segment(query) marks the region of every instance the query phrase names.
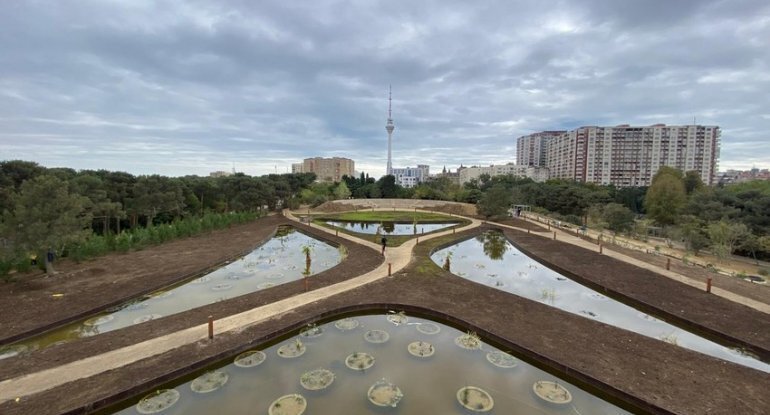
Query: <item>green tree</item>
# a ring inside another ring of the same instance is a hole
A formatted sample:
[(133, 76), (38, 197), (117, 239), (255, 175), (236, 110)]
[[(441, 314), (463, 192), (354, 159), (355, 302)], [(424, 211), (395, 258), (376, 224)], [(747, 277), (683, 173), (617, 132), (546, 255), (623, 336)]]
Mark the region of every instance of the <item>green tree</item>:
[(602, 210), (602, 215), (603, 221), (607, 224), (607, 228), (615, 232), (626, 232), (632, 229), (634, 224), (634, 213), (625, 206), (615, 203), (609, 203)]
[(730, 222), (722, 220), (716, 223), (713, 223), (708, 226), (708, 234), (712, 242), (712, 249), (714, 253), (719, 259), (723, 259), (732, 254), (740, 242), (749, 235), (748, 227), (742, 223)]
[(704, 185), (701, 179), (700, 174), (696, 171), (692, 170), (686, 172), (683, 181), (685, 188), (686, 194), (690, 195), (694, 192), (704, 187)]
[(687, 200), (685, 189), (680, 171), (669, 167), (663, 166), (655, 175), (645, 197), (645, 207), (648, 215), (658, 223), (662, 225), (670, 225), (675, 223), (679, 215)]
[(695, 216), (691, 215), (682, 215), (681, 222), (674, 233), (674, 234), (685, 243), (687, 250), (691, 251), (697, 256), (702, 249), (706, 248), (711, 244), (706, 230), (706, 226), (704, 222)]
[(395, 180), (395, 176), (391, 175), (386, 175), (381, 178), (377, 183), (380, 193), (380, 197), (385, 198), (393, 198), (397, 197), (398, 193), (398, 186)]
[(348, 187), (345, 181), (341, 181), (336, 187), (334, 190), (334, 195), (336, 199), (347, 199), (351, 196), (351, 192)]
[(45, 258), (46, 269), (49, 274), (54, 272), (53, 264), (49, 263), (46, 252), (60, 254), (69, 246), (84, 240), (90, 233), (91, 216), (86, 211), (87, 198), (69, 192), (67, 184), (61, 180), (51, 176), (44, 175), (25, 181), (21, 186), (20, 193), (14, 199), (14, 210), (3, 221), (11, 231), (12, 244), (22, 253), (37, 253), (39, 257)]
[(511, 205), (511, 192), (501, 185), (497, 185), (487, 190), (477, 203), (477, 209), (479, 213), (487, 218), (494, 217), (501, 217), (507, 215), (509, 209)]

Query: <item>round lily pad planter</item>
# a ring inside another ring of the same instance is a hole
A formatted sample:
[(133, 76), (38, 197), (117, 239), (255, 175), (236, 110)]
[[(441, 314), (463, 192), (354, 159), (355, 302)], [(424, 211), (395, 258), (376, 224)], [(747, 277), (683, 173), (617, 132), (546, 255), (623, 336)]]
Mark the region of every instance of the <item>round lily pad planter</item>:
[(370, 402), (377, 406), (384, 407), (396, 407), (403, 397), (403, 394), (399, 387), (385, 379), (381, 379), (373, 384), (369, 389), (367, 393), (367, 396)]
[(280, 357), (287, 358), (296, 358), (302, 356), (306, 351), (306, 347), (303, 343), (298, 340), (287, 344), (286, 344), (278, 348), (277, 353)]
[(304, 413), (307, 407), (307, 400), (302, 395), (296, 394), (291, 394), (282, 396), (271, 403), (268, 411), (269, 415), (300, 415)]
[(541, 399), (552, 404), (562, 405), (570, 403), (572, 400), (572, 396), (570, 392), (560, 384), (550, 381), (538, 381), (533, 384), (533, 392)]
[(387, 342), (389, 339), (389, 335), (386, 331), (382, 330), (369, 330), (364, 334), (364, 338), (367, 342), (375, 344), (381, 344)]
[(458, 390), (456, 396), (459, 403), (468, 410), (475, 412), (490, 412), (494, 406), (494, 401), (490, 394), (480, 388), (473, 386), (467, 386)]
[(307, 390), (314, 391), (326, 389), (328, 387), (335, 381), (335, 374), (329, 370), (320, 368), (306, 372), (300, 377), (300, 385)]
[(220, 388), (226, 384), (229, 379), (229, 375), (226, 372), (218, 370), (207, 372), (192, 381), (190, 385), (191, 391), (202, 394), (212, 392)]
[(136, 406), (136, 410), (141, 414), (153, 414), (158, 413), (167, 409), (174, 405), (180, 399), (180, 393), (174, 389), (164, 389), (150, 394), (141, 399)]
[(334, 324), (337, 329), (344, 331), (349, 331), (354, 329), (358, 327), (360, 323), (357, 319), (349, 318), (345, 318), (335, 322)]
[(307, 338), (316, 338), (322, 335), (324, 330), (323, 327), (318, 326), (314, 325), (310, 325), (300, 331), (300, 336)]
[(518, 360), (514, 357), (507, 353), (500, 351), (491, 351), (486, 354), (486, 358), (489, 362), (495, 366), (502, 368), (512, 368), (518, 365)]
[(416, 326), (417, 331), (419, 331), (419, 332), (427, 335), (431, 335), (439, 333), (441, 329), (439, 325), (437, 325), (433, 323), (427, 322), (425, 323), (421, 323)]
[(150, 314), (148, 315), (144, 315), (137, 318), (133, 320), (133, 324), (138, 324), (153, 320), (158, 319), (162, 317), (162, 315), (158, 314)]
[(375, 363), (375, 358), (371, 355), (367, 353), (361, 352), (356, 352), (346, 357), (345, 364), (348, 368), (353, 370), (360, 371), (364, 371), (372, 367)]
[(231, 289), (233, 286), (233, 284), (225, 283), (221, 283), (213, 286), (211, 288), (212, 291), (223, 291)]
[(409, 353), (413, 356), (423, 358), (432, 357), (435, 353), (435, 349), (431, 343), (420, 341), (409, 343), (407, 348)]
[(261, 290), (264, 289), (270, 288), (275, 286), (277, 284), (270, 282), (265, 282), (257, 285), (257, 288)]
[(106, 315), (93, 317), (85, 321), (83, 324), (87, 326), (97, 326), (105, 324), (110, 322), (114, 320), (115, 316), (111, 314)]
[(209, 282), (210, 280), (211, 282), (211, 277), (209, 276), (202, 276), (190, 282), (193, 284), (204, 284)]
[(464, 349), (471, 350), (477, 350), (481, 348), (481, 341), (476, 335), (470, 334), (464, 334), (457, 337), (454, 341), (456, 345)]
[(239, 367), (245, 368), (254, 367), (259, 365), (263, 363), (266, 359), (266, 354), (261, 351), (252, 350), (239, 354), (234, 360), (234, 364)]
[(395, 313), (397, 314), (390, 314), (386, 317), (388, 321), (398, 326), (399, 325), (403, 325), (407, 323), (409, 318), (405, 315), (400, 313)]

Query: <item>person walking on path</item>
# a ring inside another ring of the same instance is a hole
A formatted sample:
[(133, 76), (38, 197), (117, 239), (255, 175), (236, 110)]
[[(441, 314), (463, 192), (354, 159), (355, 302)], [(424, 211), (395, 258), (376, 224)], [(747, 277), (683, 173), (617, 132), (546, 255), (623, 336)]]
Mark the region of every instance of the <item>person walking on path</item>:
[(382, 252), (381, 252), (384, 257), (387, 241), (387, 239), (384, 235), (381, 239), (382, 248)]

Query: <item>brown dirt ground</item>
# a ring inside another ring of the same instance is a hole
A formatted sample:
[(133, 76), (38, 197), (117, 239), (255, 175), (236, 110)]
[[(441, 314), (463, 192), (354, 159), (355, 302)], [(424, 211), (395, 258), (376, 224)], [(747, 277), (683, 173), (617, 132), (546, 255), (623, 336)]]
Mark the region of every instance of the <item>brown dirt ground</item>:
[[(466, 329), (473, 330), (546, 370), (557, 371), (571, 381), (594, 392), (601, 390), (608, 399), (624, 401), (623, 405), (639, 413), (716, 414), (764, 414), (770, 405), (770, 396), (766, 392), (770, 375), (720, 360), (571, 314), (453, 276), (432, 265), (429, 272), (424, 272), (431, 248), (450, 239), (420, 244), (415, 250), (420, 256), (403, 272), (370, 285), (302, 307), (290, 313), (235, 333), (219, 336), (213, 341), (203, 341), (90, 378), (71, 383), (24, 399), (20, 403), (8, 402), (0, 406), (0, 414), (47, 413), (84, 413), (114, 399), (131, 397), (165, 382), (262, 343), (324, 317), (354, 310), (369, 309), (383, 310), (402, 309), (448, 320)], [(690, 288), (635, 267), (617, 273), (614, 267), (624, 264), (600, 264), (592, 274), (589, 266), (610, 258), (603, 256), (592, 257), (583, 249), (514, 231), (507, 233), (522, 248), (550, 253), (549, 260), (576, 261), (576, 270), (585, 278), (594, 278), (638, 296), (649, 295), (650, 306), (674, 310), (683, 304), (707, 309), (706, 313), (688, 308), (681, 318), (698, 318), (718, 330), (732, 316), (740, 315), (746, 310), (733, 303), (719, 305), (723, 318), (710, 318), (714, 296), (691, 303), (679, 296), (665, 294), (673, 288), (661, 283), (667, 281), (677, 284), (673, 292), (686, 292)], [(263, 291), (250, 299), (238, 298), (214, 305), (217, 309), (192, 311), (50, 349), (50, 355), (40, 357), (32, 369), (44, 368), (43, 359), (54, 358), (53, 351), (60, 347), (58, 356), (78, 353), (83, 356), (129, 344), (173, 329), (197, 325), (208, 314), (226, 315), (242, 307), (252, 307), (301, 291), (301, 281)], [(765, 338), (734, 329), (729, 336), (740, 336), (763, 343)], [(328, 283), (337, 277), (328, 271), (313, 281)], [(770, 332), (765, 320), (759, 320), (752, 328)], [(458, 239), (481, 230), (453, 236)], [(279, 287), (286, 291), (277, 295)]]

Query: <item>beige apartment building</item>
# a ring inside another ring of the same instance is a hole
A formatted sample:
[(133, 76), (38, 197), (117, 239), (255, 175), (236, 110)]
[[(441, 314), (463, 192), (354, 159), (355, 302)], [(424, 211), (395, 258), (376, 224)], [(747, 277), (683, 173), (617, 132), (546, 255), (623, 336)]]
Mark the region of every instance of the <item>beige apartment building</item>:
[(327, 182), (340, 182), (343, 176), (348, 176), (353, 177), (355, 169), (354, 161), (350, 159), (337, 157), (327, 158), (316, 157), (304, 159), (302, 163), (296, 163), (292, 164), (292, 173), (316, 173), (316, 181)]
[(549, 140), (563, 136), (568, 131), (544, 131), (521, 137), (517, 140), (517, 153), (516, 164), (520, 166), (545, 166), (547, 144)]
[(537, 182), (541, 182), (545, 181), (549, 178), (548, 169), (543, 167), (536, 166), (518, 165), (512, 163), (508, 163), (503, 165), (477, 166), (465, 167), (458, 169), (459, 177), (459, 183), (462, 184), (469, 182), (474, 179), (479, 179), (481, 175), (485, 174), (491, 177), (506, 175), (511, 175), (522, 178), (530, 178)]
[[(720, 128), (716, 126), (689, 125), (681, 126), (667, 126), (663, 123), (650, 126), (637, 126), (621, 125), (610, 127), (586, 126), (545, 139), (545, 158), (542, 165), (548, 168), (551, 179), (569, 179), (583, 182), (622, 187), (633, 186), (648, 186), (661, 166), (669, 166), (684, 171), (697, 171), (704, 183), (711, 185), (716, 183), (720, 150)], [(537, 139), (530, 136), (518, 138), (526, 146), (526, 141)]]

